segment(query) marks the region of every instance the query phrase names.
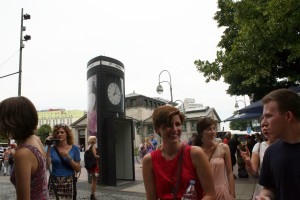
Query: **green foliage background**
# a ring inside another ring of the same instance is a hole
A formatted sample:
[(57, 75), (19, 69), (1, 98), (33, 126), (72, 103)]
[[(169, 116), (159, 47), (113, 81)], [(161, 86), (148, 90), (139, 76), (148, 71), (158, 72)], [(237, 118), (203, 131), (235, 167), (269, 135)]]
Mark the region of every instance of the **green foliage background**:
[(39, 128), (37, 132), (37, 136), (39, 136), (42, 143), (44, 144), (46, 139), (52, 131), (51, 126), (47, 124), (45, 124), (43, 125)]
[(215, 13), (214, 19), (218, 22), (218, 27), (225, 29), (221, 38), (218, 44), (219, 50), (216, 54), (216, 59), (212, 62), (205, 60), (195, 60), (194, 62), (198, 71), (202, 73), (206, 78), (206, 82), (213, 80), (217, 81), (223, 78), (225, 82), (229, 84), (227, 93), (231, 95), (247, 95), (252, 98), (254, 102), (261, 99), (264, 95), (272, 90), (279, 88), (287, 88), (293, 86), (299, 86), (300, 74), (300, 0), (287, 0), (283, 1), (273, 0), (241, 0), (237, 1), (233, 0), (218, 0), (218, 6), (219, 10)]

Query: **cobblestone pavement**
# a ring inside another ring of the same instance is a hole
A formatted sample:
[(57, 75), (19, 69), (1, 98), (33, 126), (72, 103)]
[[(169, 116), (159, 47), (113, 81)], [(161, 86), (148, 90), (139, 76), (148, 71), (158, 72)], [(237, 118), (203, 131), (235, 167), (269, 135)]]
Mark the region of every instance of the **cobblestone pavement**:
[[(136, 181), (118, 182), (118, 187), (111, 186), (97, 185), (96, 190), (96, 197), (100, 200), (145, 200), (146, 198), (141, 169), (141, 165), (136, 163), (135, 168), (135, 175)], [(238, 178), (235, 180), (236, 194), (236, 200), (251, 200), (253, 191), (255, 184), (255, 178), (249, 177), (251, 178)], [(0, 200), (16, 200), (15, 187), (9, 182), (9, 176), (3, 176), (3, 168), (0, 172)], [(89, 200), (91, 186), (87, 180), (87, 174), (86, 170), (82, 167), (82, 172), (77, 184), (77, 200)], [(235, 165), (234, 172), (237, 176), (237, 168)]]
[[(101, 186), (97, 188), (96, 197), (101, 200), (142, 200), (146, 199), (145, 197), (145, 193), (141, 193), (124, 191), (111, 190), (107, 189), (103, 190), (102, 191)], [(0, 200), (15, 200), (16, 198), (15, 189), (13, 185), (9, 182), (1, 182), (0, 191)], [(77, 200), (88, 200), (90, 195), (90, 186), (91, 185), (86, 182), (81, 182), (77, 184), (78, 192)]]
[[(96, 195), (97, 199), (104, 200), (146, 200), (145, 192), (143, 184), (140, 165), (136, 163), (135, 169), (136, 173), (135, 178), (136, 176), (136, 181), (129, 181), (121, 183), (116, 187), (111, 186), (97, 185), (96, 190)], [(10, 183), (9, 176), (3, 176), (3, 168), (0, 172), (0, 200), (15, 200), (16, 198), (15, 190), (14, 186)], [(87, 173), (84, 167), (82, 167), (81, 174), (77, 184), (77, 200), (88, 200), (90, 196), (91, 184), (88, 183), (87, 178)], [(82, 162), (80, 166), (85, 166)]]

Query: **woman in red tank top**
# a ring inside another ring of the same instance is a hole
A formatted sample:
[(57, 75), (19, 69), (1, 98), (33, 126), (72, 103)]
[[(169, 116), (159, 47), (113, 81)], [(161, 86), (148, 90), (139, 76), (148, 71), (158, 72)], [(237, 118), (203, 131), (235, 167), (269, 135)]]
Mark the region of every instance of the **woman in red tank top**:
[(167, 200), (180, 199), (187, 188), (191, 179), (196, 181), (195, 187), (197, 192), (197, 199), (203, 199), (210, 200), (215, 199), (216, 192), (213, 181), (212, 174), (208, 160), (203, 150), (199, 147), (183, 145), (180, 141), (182, 124), (184, 121), (184, 115), (176, 108), (168, 105), (156, 108), (152, 116), (153, 124), (156, 133), (161, 136), (163, 143), (160, 148), (146, 155), (143, 159), (143, 176), (146, 192), (147, 200), (158, 200), (156, 199)]

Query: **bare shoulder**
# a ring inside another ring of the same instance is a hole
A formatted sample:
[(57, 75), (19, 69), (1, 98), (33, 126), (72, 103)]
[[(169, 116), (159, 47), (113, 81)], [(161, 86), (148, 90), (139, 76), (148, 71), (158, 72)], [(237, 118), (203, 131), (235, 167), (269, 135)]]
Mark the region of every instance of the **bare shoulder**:
[(205, 154), (202, 148), (198, 146), (191, 146), (191, 150), (190, 151), (192, 159), (194, 157), (205, 155)]
[(152, 170), (153, 169), (152, 162), (151, 154), (149, 153), (145, 155), (142, 160), (142, 169), (143, 173), (150, 173)]
[(34, 154), (31, 152), (32, 151), (26, 148), (22, 148), (18, 149), (16, 152), (15, 150), (14, 159), (17, 161), (27, 161), (31, 162), (28, 160), (31, 160), (35, 158)]
[(26, 148), (20, 148), (16, 151), (15, 152), (15, 156), (14, 154), (15, 158), (23, 157), (24, 156), (28, 156), (30, 152), (30, 150)]
[(229, 146), (227, 144), (223, 143), (220, 143), (218, 144), (219, 146), (222, 150), (222, 151), (226, 153), (226, 152), (230, 152)]
[(151, 154), (149, 153), (147, 154), (143, 157), (143, 163), (147, 164), (151, 164), (152, 161)]

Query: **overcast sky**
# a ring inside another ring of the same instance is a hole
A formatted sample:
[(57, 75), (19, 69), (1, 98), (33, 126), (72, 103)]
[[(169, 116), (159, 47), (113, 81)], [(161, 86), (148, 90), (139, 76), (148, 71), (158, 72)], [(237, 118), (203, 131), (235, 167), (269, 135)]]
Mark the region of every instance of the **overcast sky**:
[[(23, 51), (22, 95), (31, 99), (38, 109), (58, 108), (87, 110), (87, 85), (86, 72), (87, 62), (92, 58), (103, 55), (117, 59), (125, 65), (125, 86), (126, 94), (134, 92), (151, 97), (159, 97), (170, 99), (169, 85), (165, 83), (161, 84), (165, 90), (163, 94), (158, 94), (156, 90), (159, 74), (163, 70), (170, 71), (173, 90), (173, 100), (183, 100), (187, 98), (192, 98), (206, 106), (214, 107), (222, 120), (231, 116), (234, 111), (235, 97), (230, 97), (226, 92), (228, 85), (221, 81), (206, 83), (204, 76), (195, 69), (194, 60), (199, 59), (212, 61), (216, 58), (217, 45), (223, 32), (212, 18), (217, 10), (217, 0), (191, 0), (187, 1), (169, 0), (153, 0), (149, 1), (139, 0), (89, 0), (85, 1), (69, 0), (34, 1), (30, 0), (0, 0), (0, 77), (15, 72), (19, 70), (19, 57), (21, 14), (21, 9), (24, 8), (24, 12), (31, 15), (31, 20), (24, 20), (25, 31), (23, 35), (30, 34), (33, 40), (26, 42)], [(18, 74), (0, 79), (0, 100), (18, 95)], [(169, 75), (165, 72), (161, 74), (161, 80), (169, 81)], [(244, 102), (240, 102), (240, 107), (244, 106)], [(239, 101), (244, 97), (237, 97)]]

